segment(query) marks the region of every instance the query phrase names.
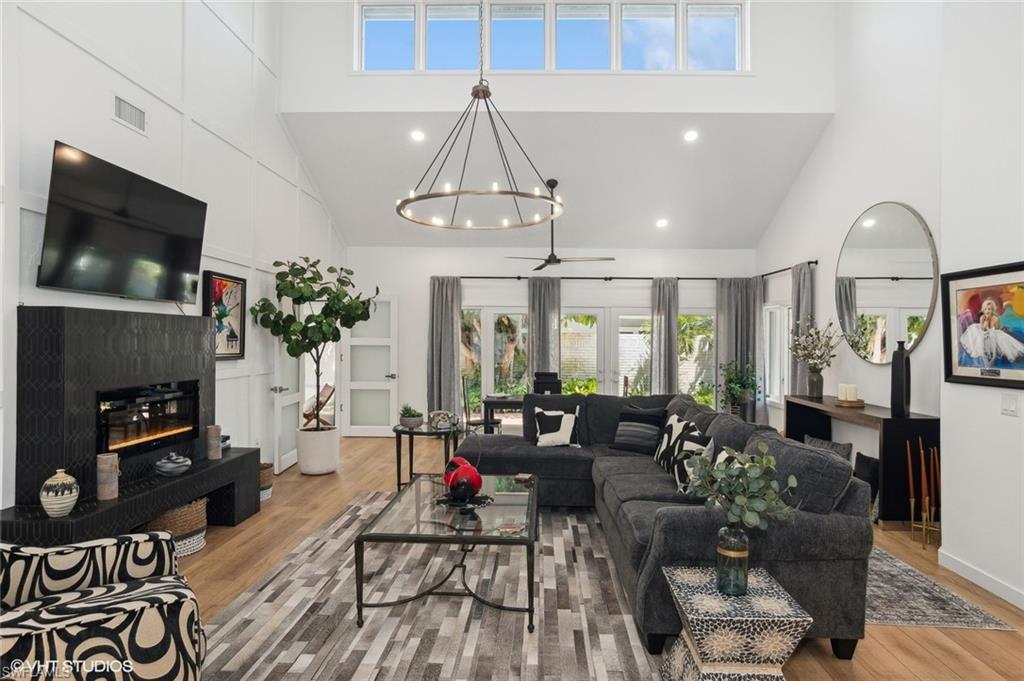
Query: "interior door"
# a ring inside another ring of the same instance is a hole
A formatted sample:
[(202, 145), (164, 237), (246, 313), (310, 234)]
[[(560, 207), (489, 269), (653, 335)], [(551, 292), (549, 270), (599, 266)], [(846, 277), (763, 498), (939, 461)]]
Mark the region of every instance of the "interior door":
[(392, 428), (398, 418), (398, 358), (397, 349), (398, 303), (396, 298), (378, 299), (375, 309), (371, 310), (370, 319), (356, 325), (350, 332), (349, 355), (343, 363), (347, 380), (347, 406), (344, 410), (349, 434), (353, 436), (393, 436)]
[(277, 475), (297, 462), (297, 429), (301, 424), (303, 407), (302, 402), (302, 365), (301, 361), (288, 355), (283, 344), (275, 343), (274, 384), (270, 389), (273, 394), (273, 431), (272, 435), (274, 471)]

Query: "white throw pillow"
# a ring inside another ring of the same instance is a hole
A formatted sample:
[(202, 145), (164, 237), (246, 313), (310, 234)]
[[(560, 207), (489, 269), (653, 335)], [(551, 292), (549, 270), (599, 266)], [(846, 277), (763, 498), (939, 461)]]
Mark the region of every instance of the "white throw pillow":
[(579, 408), (578, 406), (573, 414), (560, 411), (547, 411), (535, 406), (535, 416), (538, 438), (536, 443), (538, 447), (549, 447), (566, 446), (579, 447), (576, 430)]

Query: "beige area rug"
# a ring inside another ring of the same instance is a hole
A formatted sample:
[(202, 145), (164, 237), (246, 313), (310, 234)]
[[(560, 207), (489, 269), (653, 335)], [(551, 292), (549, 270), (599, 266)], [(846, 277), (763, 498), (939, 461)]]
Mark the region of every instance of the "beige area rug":
[[(285, 560), (207, 625), (209, 640), (205, 679), (345, 679), (379, 681), (414, 679), (560, 680), (596, 679), (616, 681), (656, 679), (659, 659), (644, 652), (594, 512), (543, 511), (537, 559), (538, 588), (536, 632), (527, 633), (526, 614), (492, 609), (467, 598), (431, 597), (397, 607), (365, 610), (364, 628), (355, 625), (354, 537), (379, 512), (391, 495), (376, 493), (359, 496), (342, 513), (300, 544)], [(390, 600), (413, 594), (438, 580), (457, 557), (455, 546), (367, 545), (365, 600)], [(526, 604), (525, 551), (520, 547), (478, 547), (468, 558), (470, 587), (491, 600), (522, 606)]]

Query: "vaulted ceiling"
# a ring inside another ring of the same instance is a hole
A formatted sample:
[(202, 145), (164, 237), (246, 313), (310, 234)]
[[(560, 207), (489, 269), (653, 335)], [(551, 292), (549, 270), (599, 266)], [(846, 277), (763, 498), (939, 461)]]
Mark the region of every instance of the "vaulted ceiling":
[[(828, 114), (509, 113), (506, 118), (542, 173), (558, 179), (566, 211), (557, 224), (557, 243), (563, 247), (754, 248), (829, 120)], [(284, 118), (311, 174), (349, 246), (546, 246), (548, 235), (545, 227), (496, 232), (470, 232), (425, 228), (408, 223), (395, 215), (395, 201), (413, 188), (456, 118), (456, 113), (285, 113)], [(495, 159), (493, 168), (471, 165), (465, 184), (489, 187), (499, 168)], [(682, 141), (686, 130), (699, 130), (699, 140), (689, 143)], [(488, 162), (496, 156), (484, 143), (477, 149)], [(517, 167), (523, 183), (531, 188), (538, 183)], [(424, 131), (425, 141), (417, 142), (409, 137), (412, 130)], [(655, 227), (658, 219), (668, 220), (668, 227)]]

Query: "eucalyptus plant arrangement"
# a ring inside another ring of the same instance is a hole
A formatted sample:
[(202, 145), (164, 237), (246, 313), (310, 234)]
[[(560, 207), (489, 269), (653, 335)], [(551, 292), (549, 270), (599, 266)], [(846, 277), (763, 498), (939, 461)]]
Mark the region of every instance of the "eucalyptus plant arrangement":
[(324, 430), (320, 417), (321, 362), (329, 345), (341, 341), (341, 328), (351, 329), (359, 322), (368, 320), (380, 288), (372, 296), (364, 297), (362, 293), (354, 293), (353, 270), (332, 266), (326, 267), (326, 273), (320, 269), (321, 260), (302, 257), (297, 261), (277, 261), (272, 264), (278, 269), (275, 275), (275, 302), (264, 296), (249, 309), (254, 322), (266, 329), (284, 345), (289, 356), (296, 358), (308, 353), (313, 363), (316, 376), (315, 427), (310, 430)]
[(791, 352), (797, 360), (805, 363), (811, 372), (819, 373), (830, 366), (832, 361), (836, 356), (834, 351), (842, 341), (842, 335), (835, 326), (834, 321), (830, 321), (823, 329), (804, 322), (799, 324), (792, 334), (791, 347)]
[(761, 441), (757, 446), (759, 454), (747, 454), (726, 448), (725, 455), (713, 462), (710, 456), (694, 456), (689, 459), (690, 471), (686, 490), (688, 494), (706, 498), (705, 506), (710, 509), (719, 506), (725, 510), (728, 523), (752, 528), (767, 529), (769, 519), (786, 519), (794, 510), (783, 501), (783, 496), (798, 485), (795, 475), (789, 475), (785, 487), (769, 475), (776, 471), (776, 459), (768, 453), (768, 445)]

